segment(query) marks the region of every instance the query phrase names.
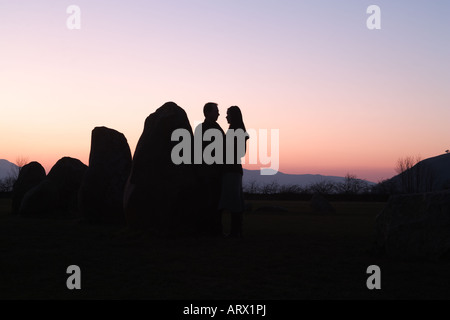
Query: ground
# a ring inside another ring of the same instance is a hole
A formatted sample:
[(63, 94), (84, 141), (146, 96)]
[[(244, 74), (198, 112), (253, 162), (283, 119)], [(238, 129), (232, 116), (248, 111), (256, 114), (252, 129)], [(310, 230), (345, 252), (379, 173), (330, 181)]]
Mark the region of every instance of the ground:
[[(374, 254), (371, 250), (374, 239), (374, 219), (386, 203), (362, 202), (333, 202), (337, 213), (328, 216), (312, 214), (307, 201), (252, 201), (253, 209), (268, 205), (284, 206), (289, 209), (289, 213), (246, 213), (244, 220), (244, 239), (221, 239), (199, 238), (163, 239), (130, 232), (124, 227), (85, 225), (74, 219), (33, 219), (10, 215), (10, 201), (3, 199), (0, 203), (0, 299), (105, 299), (196, 300), (201, 299), (278, 300), (331, 299), (450, 299), (449, 262), (417, 262), (399, 261)], [(66, 286), (67, 275), (66, 270), (69, 265), (78, 265), (81, 269), (81, 290), (68, 290)], [(378, 265), (381, 269), (381, 290), (369, 290), (366, 285), (369, 265)], [(224, 214), (224, 225), (229, 226), (229, 214)]]

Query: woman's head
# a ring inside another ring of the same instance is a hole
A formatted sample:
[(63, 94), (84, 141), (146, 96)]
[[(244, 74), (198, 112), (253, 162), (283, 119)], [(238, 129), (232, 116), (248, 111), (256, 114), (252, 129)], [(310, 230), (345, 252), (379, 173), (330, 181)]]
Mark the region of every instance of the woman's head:
[(232, 106), (227, 109), (227, 114), (226, 118), (229, 124), (231, 129), (242, 129), (246, 131), (241, 111), (239, 107), (237, 106)]

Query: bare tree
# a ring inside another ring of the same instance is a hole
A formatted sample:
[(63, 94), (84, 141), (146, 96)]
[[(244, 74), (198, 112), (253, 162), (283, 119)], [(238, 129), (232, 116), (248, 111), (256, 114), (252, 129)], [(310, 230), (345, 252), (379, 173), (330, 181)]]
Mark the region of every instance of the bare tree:
[(399, 174), (401, 181), (401, 191), (408, 193), (413, 193), (416, 188), (417, 184), (416, 179), (417, 181), (417, 176), (413, 173), (411, 169), (421, 160), (420, 156), (409, 156), (397, 159), (397, 164), (395, 170)]
[(435, 178), (436, 178), (432, 168), (430, 168), (428, 164), (421, 160), (420, 156), (414, 157), (411, 156), (407, 157), (398, 159), (396, 170), (399, 174), (401, 186), (401, 192), (409, 193), (426, 192), (432, 191), (434, 187)]
[(0, 179), (0, 192), (9, 192), (13, 190), (14, 183), (18, 179), (12, 176), (9, 176), (5, 178), (4, 179)]
[(337, 188), (336, 184), (328, 180), (322, 180), (322, 181), (311, 184), (308, 187), (309, 192), (311, 193), (328, 194), (335, 193)]
[(6, 178), (0, 180), (0, 192), (9, 192), (13, 190), (13, 187), (18, 178), (20, 172), (24, 165), (25, 166), (28, 162), (28, 158), (21, 156), (20, 156), (16, 158), (16, 162), (14, 167), (11, 167), (9, 174)]
[(398, 174), (400, 174), (411, 168), (422, 159), (421, 158), (420, 156), (413, 157), (415, 156), (406, 156), (408, 157), (400, 158), (397, 161), (397, 162), (395, 170)]
[(10, 190), (6, 190), (6, 186), (5, 179), (0, 179), (0, 192), (6, 192)]
[(257, 182), (255, 181), (257, 180), (253, 180), (244, 185), (243, 190), (245, 192), (251, 194), (257, 194), (261, 192), (261, 188)]
[(17, 178), (21, 170), (25, 165), (29, 163), (28, 157), (20, 156), (19, 155), (16, 159), (15, 163), (18, 168), (17, 173)]
[(279, 193), (290, 194), (299, 194), (304, 192), (304, 187), (303, 189), (300, 185), (294, 184), (290, 184), (292, 185), (284, 185), (280, 186), (279, 191)]
[(279, 192), (280, 185), (279, 185), (277, 181), (273, 181), (270, 183), (266, 184), (261, 187), (261, 193), (266, 195), (269, 194), (275, 194)]
[(339, 193), (348, 194), (356, 194), (363, 193), (368, 191), (368, 184), (367, 182), (357, 178), (357, 176), (349, 173), (347, 173), (345, 177), (345, 180), (341, 183), (337, 184), (337, 190)]

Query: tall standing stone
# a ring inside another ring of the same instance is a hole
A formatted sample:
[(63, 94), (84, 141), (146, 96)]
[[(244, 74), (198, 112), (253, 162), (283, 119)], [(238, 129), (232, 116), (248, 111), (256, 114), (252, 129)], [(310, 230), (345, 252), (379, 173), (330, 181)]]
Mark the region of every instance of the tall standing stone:
[(159, 108), (146, 119), (143, 132), (139, 140), (134, 154), (131, 173), (124, 192), (124, 203), (127, 222), (130, 227), (148, 230), (154, 234), (173, 235), (195, 234), (198, 216), (196, 211), (198, 200), (197, 185), (193, 165), (187, 164), (175, 165), (172, 161), (171, 156), (172, 148), (179, 143), (171, 140), (172, 132), (177, 129), (186, 129), (193, 139), (192, 129), (185, 111), (173, 102), (168, 102)]
[(132, 160), (130, 148), (124, 135), (118, 131), (104, 127), (97, 127), (92, 131), (91, 142), (91, 148), (89, 160), (89, 167), (84, 176), (79, 192), (79, 208), (83, 219), (91, 222), (106, 223), (125, 223), (125, 217), (123, 207), (123, 196), (125, 184), (130, 173)]

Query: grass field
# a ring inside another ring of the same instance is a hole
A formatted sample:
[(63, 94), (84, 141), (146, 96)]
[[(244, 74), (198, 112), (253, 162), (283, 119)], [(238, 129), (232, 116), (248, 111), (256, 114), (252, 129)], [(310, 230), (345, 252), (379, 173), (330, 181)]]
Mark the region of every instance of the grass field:
[[(374, 238), (374, 218), (385, 203), (369, 203), (335, 202), (336, 213), (328, 216), (313, 215), (308, 202), (288, 201), (252, 201), (253, 209), (267, 205), (283, 206), (289, 209), (289, 213), (246, 213), (244, 220), (244, 239), (215, 239), (205, 238), (161, 239), (130, 233), (125, 228), (82, 224), (75, 220), (58, 220), (21, 218), (10, 214), (10, 201), (2, 199), (0, 203), (0, 299), (191, 299), (254, 299), (287, 300), (316, 299), (450, 299), (449, 262), (403, 262), (372, 255), (370, 251)], [(78, 265), (81, 269), (82, 290), (68, 290), (66, 285), (68, 265)], [(378, 265), (381, 269), (381, 290), (368, 290), (366, 268), (371, 265)], [(224, 214), (224, 225), (228, 226), (229, 216)]]

